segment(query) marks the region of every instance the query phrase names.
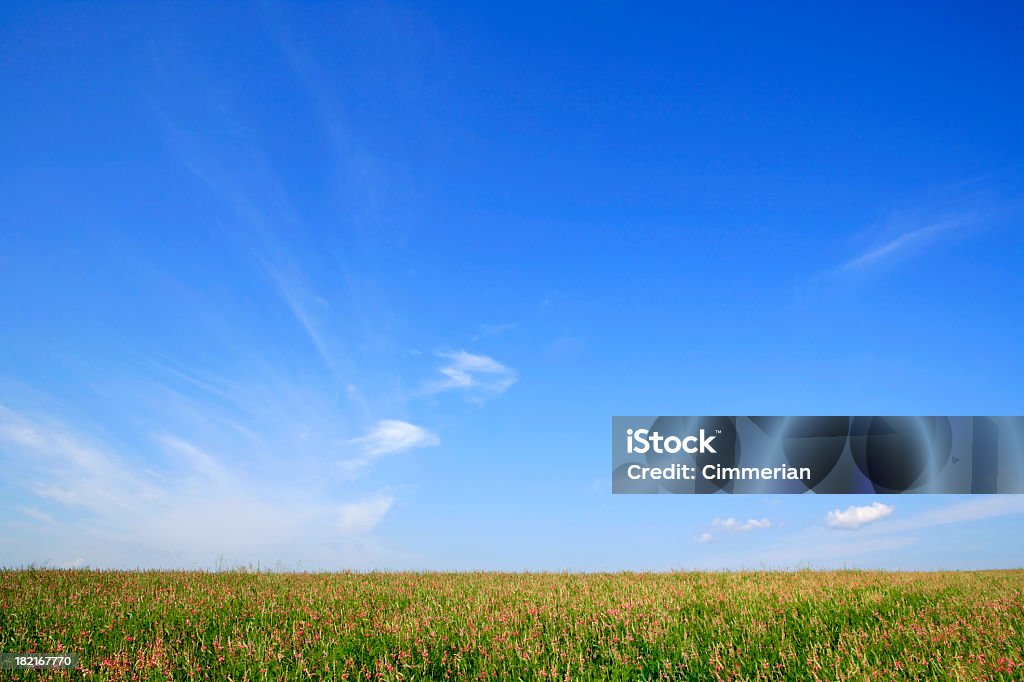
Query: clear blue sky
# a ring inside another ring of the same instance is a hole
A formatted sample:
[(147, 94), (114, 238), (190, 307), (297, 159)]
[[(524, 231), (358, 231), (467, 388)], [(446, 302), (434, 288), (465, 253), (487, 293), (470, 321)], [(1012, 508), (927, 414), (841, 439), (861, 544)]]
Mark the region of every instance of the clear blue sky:
[[(615, 414), (1024, 414), (1024, 8), (1018, 3), (691, 6), (641, 7), (615, 0), (580, 4), (408, 3), (203, 4), (4, 3), (0, 11), (0, 429), (0, 563), (131, 567), (236, 564), (314, 568), (656, 569), (827, 566), (946, 568), (1021, 566), (1024, 497), (611, 496), (609, 420)], [(829, 523), (829, 511), (870, 507), (858, 529)]]

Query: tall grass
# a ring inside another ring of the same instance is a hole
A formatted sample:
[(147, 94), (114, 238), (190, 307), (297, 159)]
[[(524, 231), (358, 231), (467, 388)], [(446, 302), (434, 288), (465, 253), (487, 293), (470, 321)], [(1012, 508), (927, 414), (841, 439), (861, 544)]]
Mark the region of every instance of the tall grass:
[(0, 575), (0, 652), (75, 652), (81, 656), (83, 671), (4, 673), (26, 679), (201, 680), (463, 680), (705, 680), (1024, 679), (1024, 571), (957, 573), (803, 572), (611, 574), (140, 572), (1, 570)]

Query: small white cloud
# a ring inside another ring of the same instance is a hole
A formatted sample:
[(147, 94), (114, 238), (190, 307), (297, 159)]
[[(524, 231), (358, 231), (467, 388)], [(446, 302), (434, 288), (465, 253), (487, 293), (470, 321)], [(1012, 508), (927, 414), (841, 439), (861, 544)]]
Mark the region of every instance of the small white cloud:
[(342, 505), (340, 517), (340, 527), (344, 535), (363, 535), (369, 533), (377, 526), (393, 505), (394, 498), (386, 495), (379, 495), (362, 501)]
[(753, 530), (770, 528), (772, 524), (768, 518), (756, 519), (749, 519), (744, 522), (740, 522), (733, 518), (724, 519), (716, 518), (711, 524), (717, 527), (722, 528), (728, 531), (739, 532), (747, 532)]
[(712, 534), (708, 532), (704, 532), (695, 537), (694, 541), (699, 544), (704, 544), (712, 542), (714, 538)]
[(829, 527), (854, 530), (868, 524), (876, 522), (892, 514), (895, 508), (880, 502), (876, 502), (870, 505), (862, 506), (851, 506), (842, 511), (838, 509), (828, 512), (826, 520)]
[(372, 459), (388, 454), (397, 453), (417, 448), (437, 446), (441, 443), (438, 435), (419, 426), (399, 420), (381, 420), (365, 435), (351, 440), (350, 442), (360, 447), (364, 455)]
[(486, 355), (477, 355), (461, 350), (456, 352), (437, 354), (450, 362), (438, 370), (445, 378), (427, 386), (424, 392), (431, 394), (460, 389), (473, 391), (480, 399), (504, 393), (519, 379), (514, 370)]
[(399, 420), (381, 420), (374, 425), (369, 432), (362, 436), (346, 441), (360, 449), (359, 456), (339, 463), (341, 472), (348, 477), (355, 478), (362, 474), (375, 461), (384, 456), (419, 448), (438, 446), (441, 442), (438, 435), (422, 427)]

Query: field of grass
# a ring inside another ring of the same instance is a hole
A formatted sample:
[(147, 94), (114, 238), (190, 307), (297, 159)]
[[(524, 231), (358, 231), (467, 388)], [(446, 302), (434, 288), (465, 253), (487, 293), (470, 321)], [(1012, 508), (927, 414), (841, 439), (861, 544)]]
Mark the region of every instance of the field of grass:
[(83, 672), (0, 672), (22, 679), (223, 680), (599, 679), (603, 680), (712, 679), (1024, 679), (1024, 571), (961, 573), (892, 573), (862, 572), (602, 574), (376, 573), (119, 572), (35, 570), (0, 570), (0, 652), (75, 652), (81, 656)]

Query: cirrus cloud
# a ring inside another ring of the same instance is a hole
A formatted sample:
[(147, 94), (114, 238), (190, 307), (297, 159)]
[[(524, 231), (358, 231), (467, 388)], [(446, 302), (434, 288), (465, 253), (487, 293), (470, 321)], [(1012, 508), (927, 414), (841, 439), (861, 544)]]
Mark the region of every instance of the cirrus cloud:
[[(311, 490), (300, 478), (282, 478), (277, 472), (239, 465), (237, 456), (164, 431), (139, 440), (144, 458), (60, 420), (0, 406), (0, 464), (18, 472), (25, 484), (17, 500), (0, 507), (0, 527), (4, 527), (5, 541), (0, 548), (0, 565), (16, 565), (24, 555), (42, 565), (69, 568), (87, 565), (134, 567), (178, 567), (201, 564), (219, 555), (234, 564), (285, 557), (319, 566), (336, 566), (339, 561), (368, 568), (391, 550), (372, 545), (372, 532), (394, 505), (395, 497), (386, 490), (358, 496)], [(8, 521), (3, 514), (12, 510), (17, 515)], [(58, 547), (64, 556), (52, 556), (53, 547)]]
[(388, 419), (379, 421), (364, 435), (353, 439), (349, 442), (360, 447), (365, 456), (372, 459), (388, 454), (398, 453), (413, 449), (440, 445), (440, 439), (438, 435), (424, 428), (411, 423), (399, 420)]
[(439, 357), (445, 358), (449, 362), (437, 370), (445, 377), (430, 384), (423, 390), (427, 394), (434, 394), (454, 390), (467, 390), (475, 401), (482, 402), (489, 398), (503, 393), (518, 381), (518, 375), (514, 370), (489, 356), (473, 354), (463, 350), (454, 352), (438, 353)]
[(344, 535), (365, 535), (376, 527), (391, 508), (394, 502), (394, 497), (387, 495), (379, 495), (357, 502), (349, 503), (342, 506), (340, 517), (340, 526)]
[(358, 456), (342, 462), (339, 469), (352, 478), (358, 476), (377, 460), (387, 455), (400, 453), (415, 449), (438, 446), (442, 442), (437, 434), (417, 425), (399, 420), (388, 419), (376, 422), (370, 430), (362, 436), (348, 440), (348, 444), (356, 446), (359, 450)]

